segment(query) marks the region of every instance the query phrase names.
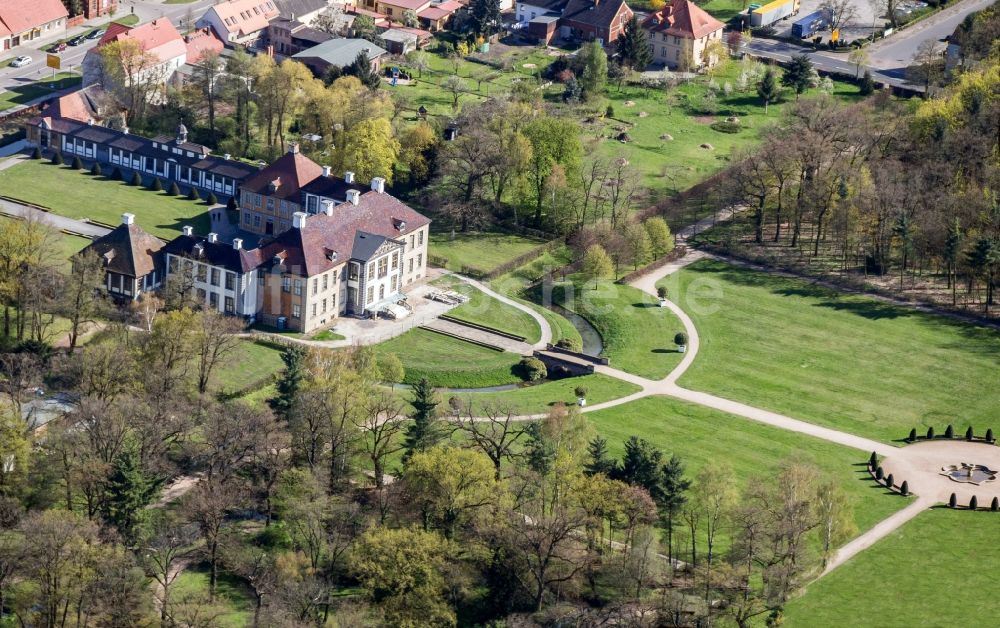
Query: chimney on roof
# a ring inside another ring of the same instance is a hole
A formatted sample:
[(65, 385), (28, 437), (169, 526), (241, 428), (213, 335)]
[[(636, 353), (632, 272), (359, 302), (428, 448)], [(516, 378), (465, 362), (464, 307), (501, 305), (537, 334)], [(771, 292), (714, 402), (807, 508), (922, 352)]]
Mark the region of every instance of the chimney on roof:
[(134, 224), (135, 216), (131, 213), (122, 213), (122, 225), (130, 225)]
[(307, 214), (303, 212), (294, 212), (293, 215), (293, 227), (296, 229), (304, 229), (306, 224)]
[(182, 232), (184, 236), (192, 236), (193, 234), (193, 227), (186, 225), (182, 227)]
[(351, 171), (346, 171), (344, 175), (344, 179), (345, 183), (353, 183), (355, 174)]
[(291, 142), (293, 143), (290, 143), (288, 149), (288, 153), (292, 154), (296, 154), (299, 153), (299, 144), (295, 142)]
[(176, 143), (180, 144), (186, 142), (187, 140), (188, 131), (186, 127), (183, 123), (180, 123), (177, 128), (176, 133)]
[(323, 166), (322, 169), (322, 176), (325, 177), (329, 177), (331, 173), (331, 167), (329, 166)]
[(207, 235), (207, 241), (210, 243), (217, 243), (218, 239), (218, 235), (216, 233), (212, 232)]
[(233, 249), (237, 250), (241, 250), (243, 246), (243, 240), (240, 238), (234, 238), (232, 243)]
[(346, 200), (350, 203), (355, 206), (359, 204), (360, 196), (360, 191), (355, 189), (351, 189), (346, 192)]
[(375, 177), (371, 179), (371, 189), (378, 193), (384, 193), (385, 179), (381, 177)]
[(332, 216), (333, 212), (334, 204), (332, 200), (328, 199), (323, 199), (320, 201), (321, 213), (328, 216)]

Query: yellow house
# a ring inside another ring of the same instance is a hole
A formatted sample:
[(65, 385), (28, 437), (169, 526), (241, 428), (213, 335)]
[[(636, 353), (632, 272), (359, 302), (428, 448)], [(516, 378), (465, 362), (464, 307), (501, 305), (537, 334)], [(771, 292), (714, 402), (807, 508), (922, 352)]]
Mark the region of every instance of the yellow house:
[(653, 63), (664, 65), (669, 68), (689, 71), (714, 65), (719, 59), (714, 55), (705, 56), (705, 51), (714, 40), (721, 43), (724, 24), (713, 17), (689, 0), (674, 0), (659, 11), (651, 14), (643, 21), (642, 27), (647, 32), (653, 55)]

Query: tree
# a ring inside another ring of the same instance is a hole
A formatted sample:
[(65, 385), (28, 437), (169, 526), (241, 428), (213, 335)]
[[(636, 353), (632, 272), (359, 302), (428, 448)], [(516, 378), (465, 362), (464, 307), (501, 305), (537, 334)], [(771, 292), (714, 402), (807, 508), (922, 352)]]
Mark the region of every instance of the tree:
[(224, 559), (229, 570), (243, 579), (254, 593), (255, 601), (254, 611), (251, 626), (257, 628), (261, 625), (261, 614), (265, 597), (269, 596), (277, 587), (278, 573), (273, 553), (270, 548), (240, 545), (225, 548)]
[(777, 84), (773, 70), (769, 66), (765, 71), (757, 86), (757, 92), (764, 105), (766, 115), (769, 104), (777, 100), (780, 94), (779, 88)]
[(118, 453), (113, 462), (107, 484), (106, 511), (107, 517), (119, 530), (126, 539), (134, 538), (134, 527), (139, 522), (142, 511), (151, 501), (159, 487), (159, 483), (148, 477), (142, 466), (137, 446), (126, 446)]
[(73, 353), (79, 340), (82, 325), (93, 321), (106, 307), (101, 295), (101, 289), (105, 283), (105, 270), (101, 259), (94, 251), (87, 249), (73, 256), (70, 272), (64, 284), (61, 298), (63, 315), (70, 323), (68, 352)]
[(486, 403), (475, 412), (471, 400), (467, 405), (454, 408), (454, 421), (457, 428), (462, 431), (468, 440), (470, 446), (483, 452), (493, 464), (495, 477), (498, 481), (501, 476), (501, 466), (504, 461), (513, 459), (517, 452), (516, 443), (528, 434), (522, 424), (517, 421), (513, 410), (508, 406)]
[(217, 140), (216, 117), (216, 102), (221, 90), (223, 80), (225, 76), (226, 62), (220, 54), (213, 50), (208, 50), (202, 55), (200, 60), (194, 65), (191, 78), (191, 83), (196, 91), (200, 101), (206, 107), (210, 138), (213, 145)]
[(154, 192), (158, 192), (162, 191), (162, 183), (159, 177), (154, 177), (149, 186), (149, 190)]
[(18, 496), (23, 490), (23, 481), (28, 475), (29, 462), (31, 450), (31, 442), (29, 438), (28, 425), (19, 415), (7, 411), (0, 413), (0, 497)]
[(372, 464), (375, 488), (382, 491), (385, 481), (385, 465), (389, 456), (404, 448), (398, 437), (405, 429), (405, 424), (400, 420), (402, 413), (402, 404), (392, 394), (381, 392), (370, 392), (364, 402), (360, 414), (354, 418), (354, 426), (362, 435), (360, 442), (369, 460)]
[(911, 220), (909, 214), (901, 213), (893, 226), (893, 234), (899, 239), (901, 256), (902, 256), (900, 268), (900, 289), (903, 288), (904, 275), (907, 267), (912, 248), (914, 233), (913, 225)]
[(830, 30), (841, 30), (853, 24), (857, 19), (859, 15), (859, 10), (853, 0), (824, 0), (818, 7), (825, 12), (828, 21), (828, 26)]
[(166, 79), (166, 65), (162, 63), (156, 54), (144, 50), (137, 39), (126, 38), (109, 42), (99, 48), (100, 67), (103, 77), (101, 84), (109, 87), (125, 110), (126, 123), (131, 126), (137, 126), (145, 117), (146, 106), (163, 85)]
[(203, 394), (207, 392), (211, 377), (217, 366), (221, 363), (238, 347), (241, 342), (240, 338), (236, 334), (243, 329), (243, 325), (238, 318), (224, 315), (216, 310), (206, 309), (199, 313), (195, 322), (196, 327), (193, 331), (193, 345), (194, 353), (197, 359), (197, 384), (198, 392)]
[(587, 249), (584, 256), (582, 267), (582, 273), (586, 280), (594, 280), (594, 287), (596, 288), (600, 280), (607, 279), (611, 277), (613, 273), (613, 264), (611, 259), (601, 245), (597, 244), (592, 244)]
[(922, 85), (924, 89), (924, 99), (929, 98), (931, 94), (931, 86), (937, 82), (944, 74), (944, 61), (943, 56), (938, 49), (938, 40), (929, 38), (918, 45), (911, 63), (906, 69), (906, 76), (909, 81)]
[(816, 498), (816, 515), (819, 521), (820, 536), (822, 543), (822, 554), (823, 566), (825, 569), (834, 549), (852, 537), (856, 531), (853, 514), (850, 502), (841, 485), (836, 482), (830, 481), (817, 485)]
[(386, 624), (403, 628), (416, 628), (424, 626), (453, 626), (456, 622), (454, 611), (443, 601), (446, 584), (443, 572), (447, 555), (447, 543), (436, 533), (410, 529), (374, 528), (361, 536), (350, 556), (351, 569), (365, 591), (367, 596), (382, 615)]
[(691, 487), (691, 481), (684, 477), (684, 467), (681, 461), (675, 454), (662, 467), (661, 471), (662, 477), (660, 495), (654, 498), (662, 520), (667, 532), (668, 560), (672, 567), (673, 561), (673, 532), (675, 522), (686, 503), (687, 499), (685, 492)]
[[(795, 92), (797, 101), (799, 96), (812, 86), (814, 68), (807, 55), (793, 55), (788, 66), (785, 67), (781, 81), (782, 85), (792, 88)], [(758, 89), (760, 94), (760, 85)]]
[[(861, 75), (861, 67), (868, 64), (870, 56), (866, 48), (854, 48), (849, 54), (848, 61), (856, 66), (855, 80)], [(869, 71), (868, 76), (868, 80), (871, 80), (871, 76)], [(865, 72), (868, 72), (867, 67)]]
[(83, 165), (82, 166), (82, 162), (78, 156), (74, 156), (74, 158), (72, 162), (71, 163), (71, 169), (78, 170), (82, 169)]
[(405, 464), (415, 452), (424, 451), (436, 445), (444, 436), (439, 424), (438, 409), (440, 398), (426, 377), (422, 377), (412, 389), (414, 399), (410, 402), (414, 409), (410, 417), (413, 421), (406, 429), (405, 435), (403, 460)]
[(363, 39), (371, 40), (375, 35), (375, 31), (376, 27), (374, 19), (370, 16), (363, 15), (359, 15), (354, 18), (351, 26), (354, 36)]
[(588, 445), (587, 451), (588, 455), (588, 460), (584, 467), (584, 472), (588, 475), (593, 475), (602, 474), (609, 477), (615, 477), (617, 470), (617, 463), (614, 459), (609, 457), (607, 446), (607, 440), (600, 437), (595, 437)]
[(967, 252), (967, 263), (977, 276), (983, 276), (985, 280), (986, 294), (984, 301), (984, 311), (988, 312), (994, 300), (994, 281), (996, 269), (1000, 264), (1000, 244), (995, 240), (987, 238), (979, 238), (971, 250)]
[(558, 165), (562, 167), (564, 173), (575, 173), (579, 166), (583, 153), (580, 137), (573, 122), (565, 119), (542, 115), (535, 118), (524, 127), (523, 133), (530, 143), (530, 158), (526, 170), (534, 194), (535, 208), (535, 224), (541, 224), (543, 202), (548, 183), (554, 167)]
[(419, 19), (416, 12), (412, 10), (406, 10), (403, 12), (402, 21), (405, 26), (411, 28), (415, 28), (419, 27)]
[(348, 75), (357, 77), (363, 85), (367, 87), (371, 90), (375, 90), (379, 88), (381, 84), (381, 78), (378, 71), (374, 68), (366, 53), (362, 51), (358, 53), (352, 64), (344, 68), (344, 73)]
[(957, 264), (963, 237), (963, 233), (960, 220), (957, 216), (948, 230), (945, 243), (944, 258), (947, 264), (948, 278), (948, 286), (952, 291), (952, 304), (954, 307), (957, 303)]
[(407, 60), (412, 67), (418, 70), (418, 78), (422, 78), (422, 72), (427, 69), (430, 69), (430, 59), (427, 52), (420, 50), (413, 50), (406, 56)]
[(469, 26), (473, 33), (487, 38), (490, 37), (499, 31), (503, 23), (499, 0), (472, 0), (469, 4)]
[(626, 225), (624, 233), (624, 238), (626, 246), (627, 258), (630, 259), (633, 265), (633, 269), (637, 269), (639, 265), (644, 264), (649, 260), (652, 250), (652, 245), (647, 230), (639, 223), (632, 222)]
[(675, 240), (666, 222), (662, 217), (656, 216), (645, 220), (645, 228), (648, 233), (653, 257), (657, 259), (673, 251), (675, 244)]
[(160, 610), (160, 627), (166, 628), (172, 625), (169, 619), (171, 607), (171, 589), (177, 578), (182, 572), (178, 567), (186, 557), (196, 539), (187, 526), (177, 524), (161, 514), (153, 523), (153, 533), (143, 541), (143, 548), (138, 554), (147, 575), (155, 581), (157, 602)]
[(228, 512), (239, 503), (238, 495), (234, 487), (229, 484), (224, 484), (219, 478), (206, 478), (197, 484), (186, 497), (184, 506), (187, 518), (198, 525), (205, 544), (204, 553), (210, 568), (209, 593), (210, 600), (214, 601), (218, 579), (219, 553), (223, 528)]
[(591, 41), (584, 45), (578, 54), (580, 59), (583, 70), (579, 79), (584, 99), (591, 101), (604, 93), (607, 79), (607, 56), (601, 44), (597, 41)]
[(631, 19), (627, 22), (621, 36), (617, 39), (618, 51), (624, 65), (632, 71), (645, 69), (652, 61), (652, 53), (646, 32), (641, 27), (637, 17), (633, 15)]
[(393, 177), (393, 166), (397, 162), (401, 148), (398, 140), (396, 140), (390, 122), (384, 118), (369, 118), (354, 126), (349, 133), (349, 140), (344, 157), (346, 166), (361, 180), (370, 180), (375, 177), (383, 177), (390, 185)]
[(435, 447), (422, 451), (415, 452), (407, 464), (404, 481), (407, 494), (419, 511), (424, 530), (437, 529), (449, 540), (453, 539), (458, 529), (471, 523), (478, 513), (500, 500), (497, 482), (491, 462), (482, 452), (451, 447)]
[(276, 384), (277, 394), (272, 401), (272, 407), (279, 415), (287, 418), (299, 391), (302, 387), (307, 375), (305, 363), (308, 351), (300, 345), (289, 345), (281, 352), (281, 359), (285, 366)]
[(450, 92), (453, 98), (452, 109), (456, 111), (458, 110), (459, 98), (462, 93), (468, 90), (468, 88), (464, 80), (456, 75), (450, 75), (441, 82), (440, 87), (446, 91)]
[(875, 92), (876, 87), (870, 71), (866, 68), (861, 80), (859, 87), (859, 93), (863, 96), (868, 96)]

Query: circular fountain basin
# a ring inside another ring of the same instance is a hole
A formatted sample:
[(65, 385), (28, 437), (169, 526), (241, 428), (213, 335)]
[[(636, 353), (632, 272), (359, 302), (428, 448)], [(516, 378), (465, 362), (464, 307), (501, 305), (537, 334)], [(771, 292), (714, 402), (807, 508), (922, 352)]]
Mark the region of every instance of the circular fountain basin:
[(967, 483), (977, 485), (995, 480), (998, 472), (983, 465), (968, 463), (962, 463), (960, 464), (942, 467), (941, 474), (956, 482)]

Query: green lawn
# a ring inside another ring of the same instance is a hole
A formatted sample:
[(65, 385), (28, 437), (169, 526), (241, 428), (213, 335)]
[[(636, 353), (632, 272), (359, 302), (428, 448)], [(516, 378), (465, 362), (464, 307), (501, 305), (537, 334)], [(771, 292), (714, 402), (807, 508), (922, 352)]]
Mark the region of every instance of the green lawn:
[(486, 273), (516, 257), (524, 254), (545, 243), (544, 240), (511, 234), (497, 233), (455, 233), (453, 238), (451, 233), (432, 233), (430, 237), (430, 254), (447, 258), (446, 269), (458, 272), (464, 267), (470, 267)]
[[(254, 606), (252, 594), (242, 582), (222, 570), (218, 579), (216, 591), (216, 601), (223, 613), (210, 624), (222, 628), (240, 628), (250, 625)], [(170, 593), (172, 602), (176, 604), (206, 602), (208, 597), (210, 575), (207, 567), (200, 565), (192, 565), (179, 575), (172, 586)]]
[(845, 295), (808, 284), (712, 261), (701, 261), (662, 282), (693, 319), (701, 339), (700, 354), (679, 383), (688, 388), (705, 391), (819, 424), (888, 442), (905, 437), (911, 428), (923, 431), (932, 424), (940, 433), (950, 422), (960, 434), (971, 424), (980, 433), (990, 427), (999, 428), (1000, 389), (996, 386), (1000, 355), (1000, 332), (885, 304), (863, 297)]
[(994, 544), (998, 523), (996, 514), (985, 512), (974, 513), (938, 508), (921, 514), (870, 548), (865, 550), (820, 580), (809, 585), (802, 596), (789, 602), (785, 608), (785, 626), (789, 628), (820, 626), (864, 625), (885, 628), (907, 628), (919, 626), (994, 626), (1000, 605), (994, 594), (996, 565), (1000, 558), (1000, 546)]
[[(546, 412), (559, 401), (571, 406), (576, 403), (575, 388), (581, 386), (587, 389), (587, 404), (591, 405), (623, 397), (639, 391), (638, 386), (601, 374), (593, 374), (547, 382), (514, 390), (495, 393), (469, 393), (456, 395), (464, 402), (471, 401), (476, 412), (486, 404), (508, 406), (518, 414), (538, 414)], [(442, 393), (443, 401), (452, 395), (448, 393)], [(407, 392), (407, 398), (413, 397)]]
[(284, 368), (280, 350), (271, 346), (256, 343), (249, 341), (241, 341), (237, 347), (229, 354), (213, 374), (214, 385), (217, 390), (230, 392), (241, 389), (272, 375)]
[(594, 282), (562, 282), (553, 288), (553, 301), (579, 314), (591, 322), (601, 335), (604, 345), (604, 356), (609, 358), (612, 367), (652, 379), (663, 379), (680, 361), (683, 355), (677, 352), (673, 339), (676, 333), (684, 330), (682, 323), (669, 309), (658, 307), (656, 298), (630, 286), (603, 281), (594, 289)]
[(872, 482), (865, 469), (866, 453), (799, 434), (783, 430), (703, 407), (664, 397), (650, 397), (586, 415), (600, 435), (608, 440), (609, 449), (616, 456), (621, 456), (624, 441), (633, 435), (644, 438), (662, 449), (666, 455), (677, 454), (685, 464), (687, 477), (693, 477), (702, 466), (725, 461), (731, 466), (742, 488), (750, 479), (767, 478), (789, 462), (806, 463), (816, 466), (824, 476), (839, 482), (849, 497), (858, 531), (864, 531), (908, 503), (908, 499), (889, 493)]
[(532, 344), (540, 340), (541, 330), (537, 322), (528, 313), (504, 303), (490, 296), (468, 284), (451, 277), (446, 276), (433, 283), (469, 296), (469, 301), (447, 312), (447, 315), (468, 322), (481, 325), (516, 335), (524, 336), (527, 342)]
[(184, 196), (170, 197), (164, 192), (153, 192), (141, 187), (133, 187), (124, 183), (90, 175), (88, 170), (75, 171), (67, 166), (54, 166), (47, 160), (30, 160), (0, 172), (0, 194), (50, 208), (53, 212), (75, 219), (89, 218), (107, 224), (118, 225), (124, 212), (135, 213), (137, 223), (150, 233), (165, 239), (175, 238), (185, 224), (193, 226), (196, 232), (206, 233), (211, 226), (205, 203), (189, 201)]
[(700, 5), (703, 9), (717, 19), (723, 22), (727, 22), (736, 15), (745, 10), (748, 4), (740, 0), (710, 0), (706, 3)]
[(396, 353), (404, 365), (405, 371), (404, 383), (414, 384), (425, 376), (434, 386), (456, 388), (474, 388), (517, 383), (522, 380), (512, 371), (521, 358), (514, 353), (494, 351), (477, 345), (422, 329), (415, 329), (374, 347), (378, 353)]
[(69, 88), (80, 84), (82, 78), (76, 74), (61, 72), (52, 77), (29, 83), (23, 84), (6, 91), (0, 92), (0, 111), (4, 111), (19, 105), (26, 104), (35, 99), (53, 92)]

